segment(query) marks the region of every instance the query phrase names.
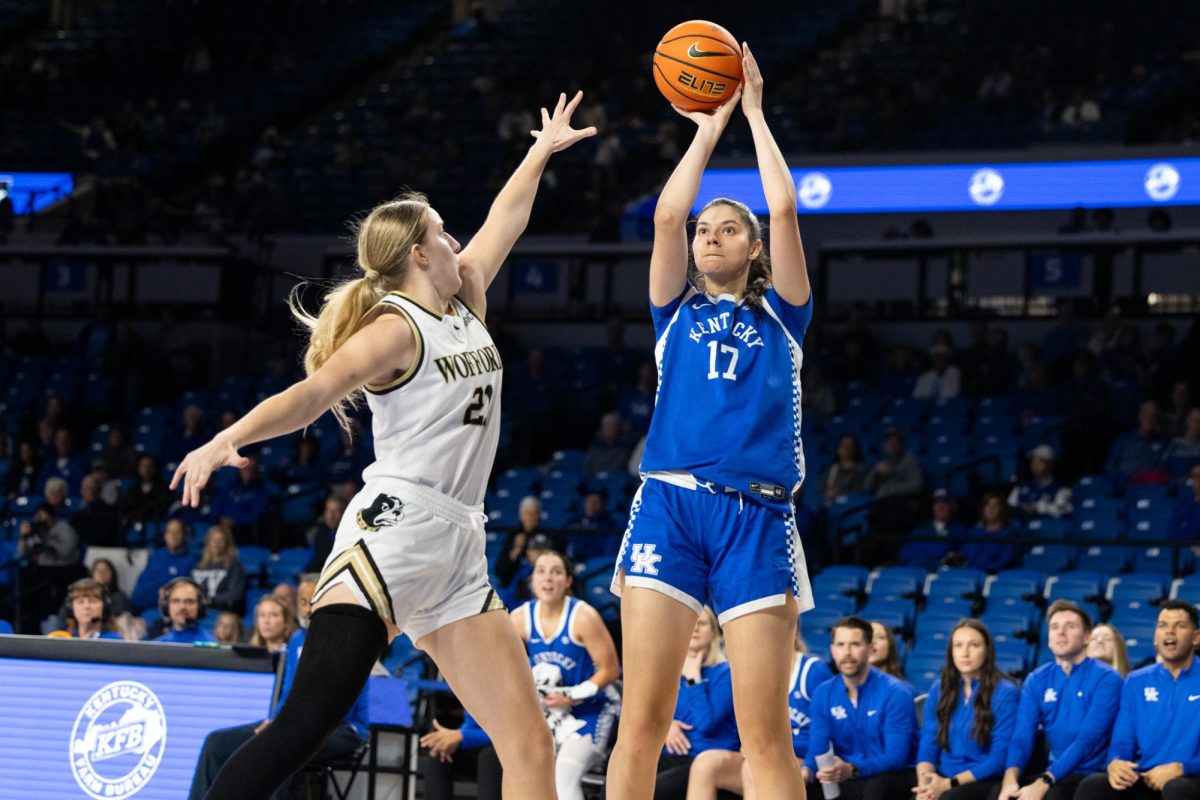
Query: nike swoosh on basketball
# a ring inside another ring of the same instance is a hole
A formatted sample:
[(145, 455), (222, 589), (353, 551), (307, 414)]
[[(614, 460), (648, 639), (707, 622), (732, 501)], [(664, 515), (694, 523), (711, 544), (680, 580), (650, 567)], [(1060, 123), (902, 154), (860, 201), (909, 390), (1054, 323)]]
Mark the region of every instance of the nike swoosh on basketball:
[(697, 43), (692, 43), (687, 52), (688, 56), (694, 58), (700, 58), (726, 56), (731, 55), (730, 53), (717, 51), (703, 51), (698, 48)]
[(1189, 695), (1188, 699), (1190, 701), (1188, 702), (1194, 701), (1200, 699), (1200, 694), (1196, 695)]

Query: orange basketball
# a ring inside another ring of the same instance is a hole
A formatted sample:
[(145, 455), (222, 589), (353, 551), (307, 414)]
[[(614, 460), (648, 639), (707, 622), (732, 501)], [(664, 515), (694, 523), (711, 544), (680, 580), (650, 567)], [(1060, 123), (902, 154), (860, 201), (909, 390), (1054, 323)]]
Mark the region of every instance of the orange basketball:
[(731, 97), (742, 81), (741, 50), (737, 40), (724, 28), (711, 22), (700, 20), (692, 20), (680, 24), (669, 30), (657, 45), (653, 59), (653, 71), (656, 84), (662, 94), (674, 105), (689, 111), (712, 111)]

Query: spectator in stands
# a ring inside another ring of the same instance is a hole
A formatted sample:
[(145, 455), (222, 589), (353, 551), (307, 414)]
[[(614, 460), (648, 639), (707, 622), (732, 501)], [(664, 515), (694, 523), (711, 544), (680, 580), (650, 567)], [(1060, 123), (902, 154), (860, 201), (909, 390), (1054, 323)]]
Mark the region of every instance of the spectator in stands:
[(518, 511), (519, 524), (507, 537), (494, 566), (494, 571), (502, 589), (506, 589), (510, 599), (523, 600), (530, 598), (528, 585), (526, 579), (532, 572), (532, 560), (541, 549), (551, 549), (563, 553), (566, 549), (565, 539), (559, 534), (550, 535), (540, 530), (542, 503), (537, 497), (530, 495), (521, 500)]
[[(107, 464), (103, 458), (97, 458), (92, 460), (92, 470), (89, 474), (95, 477), (99, 486), (99, 498), (104, 502), (117, 513), (121, 502), (121, 480), (113, 476), (110, 472)], [(118, 512), (118, 523), (120, 518)]]
[(236, 535), (249, 536), (253, 534), (260, 519), (266, 514), (270, 501), (270, 496), (266, 486), (261, 478), (258, 459), (254, 456), (247, 456), (248, 463), (239, 469), (238, 481), (218, 493), (212, 504), (212, 514), (231, 529)]
[(203, 410), (200, 406), (192, 404), (184, 409), (181, 429), (176, 433), (172, 433), (165, 445), (161, 453), (166, 462), (177, 462), (183, 459), (191, 450), (195, 449), (207, 441), (208, 433)]
[(1019, 696), (1014, 683), (996, 667), (993, 639), (986, 626), (978, 620), (966, 619), (959, 622), (952, 631), (941, 676), (931, 684), (925, 704), (925, 723), (921, 731), (916, 771), (917, 781), (916, 800), (981, 800), (997, 790), (1013, 733)]
[(572, 559), (579, 562), (595, 557), (615, 554), (617, 546), (612, 537), (603, 535), (605, 533), (614, 533), (617, 529), (617, 521), (608, 506), (607, 495), (602, 487), (594, 486), (588, 488), (583, 503), (582, 514), (569, 525), (569, 529), (581, 531), (593, 531), (598, 533), (572, 535), (570, 547)]
[[(241, 726), (213, 731), (206, 738), (199, 756), (188, 800), (202, 800), (220, 769), (238, 747), (268, 726), (282, 707), (293, 684), (301, 652), (307, 633), (307, 620), (301, 620), (300, 630), (295, 630), (287, 641), (287, 654), (279, 699), (266, 720)], [(324, 740), (311, 760), (317, 763), (334, 762), (345, 758), (360, 749), (368, 739), (368, 686), (364, 687), (344, 718)], [(308, 595), (310, 599), (316, 582), (316, 575), (302, 576), (302, 582), (309, 584)], [(279, 794), (291, 796), (285, 787)]]
[(261, 597), (255, 609), (255, 625), (249, 640), (250, 645), (265, 648), (272, 651), (281, 651), (287, 648), (290, 637), (296, 630), (294, 605), (286, 598), (278, 597), (272, 593)]
[(191, 572), (192, 578), (204, 589), (210, 608), (223, 611), (228, 610), (240, 613), (244, 611), (244, 596), (246, 580), (244, 568), (238, 557), (237, 547), (231, 531), (221, 523), (210, 527), (206, 533), (201, 557)]
[(1108, 624), (1101, 624), (1094, 627), (1089, 638), (1087, 649), (1087, 656), (1112, 667), (1123, 679), (1128, 676), (1131, 666), (1129, 662), (1127, 646), (1124, 638), (1118, 629)]
[(110, 606), (104, 585), (91, 578), (83, 578), (72, 583), (68, 588), (66, 599), (65, 630), (55, 632), (49, 635), (68, 638), (122, 640), (121, 635), (116, 631)]
[(218, 616), (216, 623), (213, 628), (213, 635), (220, 644), (240, 644), (244, 636), (243, 624), (241, 615), (230, 611), (223, 611)]
[(895, 635), (891, 628), (877, 620), (871, 620), (872, 634), (870, 653), (870, 665), (906, 683), (911, 690), (912, 688), (905, 680), (903, 666), (900, 660)]
[(91, 565), (90, 577), (101, 584), (107, 593), (111, 614), (114, 618), (118, 618), (130, 611), (130, 600), (127, 594), (120, 589), (118, 575), (113, 563), (108, 558), (97, 558)]
[(340, 497), (331, 494), (325, 501), (321, 518), (306, 534), (306, 542), (312, 549), (312, 557), (304, 568), (305, 572), (320, 572), (331, 552), (338, 527), (344, 515), (347, 505), (346, 501)]
[[(1119, 705), (1123, 677), (1110, 667), (1087, 656), (1088, 639), (1093, 625), (1090, 615), (1073, 602), (1057, 599), (1047, 610), (1048, 646), (1055, 660), (1037, 668), (1026, 679), (1022, 687), (1014, 731), (1007, 753), (1006, 768), (998, 800), (1041, 800), (1049, 794), (1053, 800), (1071, 800), (1083, 778), (1104, 768), (1109, 736)], [(1040, 775), (1025, 775), (1039, 730), (1044, 732), (1049, 751), (1049, 763)]]
[(982, 570), (988, 573), (996, 573), (1008, 567), (1013, 561), (1016, 555), (1012, 539), (1020, 534), (1020, 529), (1009, 521), (1008, 507), (1002, 495), (992, 492), (985, 494), (982, 503), (979, 523), (971, 530), (971, 536), (991, 541), (971, 541), (964, 544), (959, 552), (967, 566)]
[(1071, 515), (1073, 508), (1071, 500), (1072, 488), (1063, 486), (1054, 477), (1053, 471), (1056, 454), (1053, 448), (1047, 444), (1040, 444), (1029, 452), (1029, 462), (1030, 480), (1013, 488), (1008, 498), (1008, 505), (1025, 518), (1042, 517), (1062, 518)]
[(630, 431), (637, 436), (644, 435), (648, 430), (654, 406), (657, 386), (657, 371), (655, 363), (646, 361), (639, 366), (637, 382), (623, 391), (617, 405), (617, 412), (627, 423)]
[(1168, 524), (1168, 537), (1183, 540), (1200, 540), (1200, 463), (1192, 466), (1190, 473), (1189, 487), (1182, 493), (1173, 506)]
[(324, 483), (324, 469), (319, 458), (319, 448), (315, 439), (303, 437), (296, 444), (294, 457), (288, 459), (278, 473), (278, 481), (284, 484), (294, 484), (307, 485)]
[(1133, 482), (1161, 482), (1161, 460), (1166, 444), (1159, 430), (1160, 413), (1158, 404), (1152, 400), (1145, 400), (1139, 408), (1136, 428), (1118, 435), (1111, 445), (1105, 467), (1107, 472), (1115, 477)]
[(857, 438), (851, 435), (843, 435), (838, 441), (836, 452), (836, 461), (826, 468), (821, 480), (822, 489), (826, 506), (831, 504), (836, 498), (847, 494), (863, 492), (866, 488), (868, 473)]
[(1194, 651), (1200, 644), (1200, 634), (1197, 630), (1197, 609), (1185, 601), (1173, 599), (1160, 603), (1154, 642), (1159, 663), (1132, 672), (1125, 681), (1108, 751), (1106, 772), (1089, 775), (1080, 785), (1076, 793), (1077, 800), (1104, 800), (1122, 798), (1162, 798), (1166, 800), (1193, 800), (1200, 795), (1200, 715), (1195, 711), (1196, 699), (1200, 698), (1200, 669), (1196, 669)]
[(133, 446), (129, 443), (124, 429), (118, 425), (111, 425), (108, 433), (107, 444), (102, 456), (111, 474), (117, 478), (133, 478), (137, 472), (139, 458)]
[(154, 640), (159, 642), (185, 644), (193, 644), (197, 642), (217, 642), (211, 633), (200, 626), (199, 622), (205, 615), (206, 599), (200, 586), (187, 575), (170, 580), (162, 589), (162, 603), (164, 614), (169, 626), (167, 631)]
[(740, 748), (733, 708), (732, 686), (729, 666), (724, 655), (719, 626), (714, 612), (706, 605), (698, 618), (691, 637), (680, 680), (680, 689), (673, 718), (660, 759), (653, 797), (657, 800), (683, 800), (688, 792), (689, 773), (695, 758), (707, 750), (736, 751)]
[(68, 502), (68, 485), (65, 479), (58, 477), (52, 477), (45, 481), (43, 492), (43, 499), (45, 503), (53, 508), (57, 516), (65, 518), (69, 515)]
[(623, 422), (619, 414), (611, 412), (602, 416), (597, 433), (586, 452), (583, 465), (584, 473), (588, 475), (610, 471), (624, 471), (633, 445), (632, 439), (622, 431)]
[[(1163, 415), (1163, 432), (1167, 437), (1172, 439), (1183, 435), (1187, 427), (1187, 418), (1191, 410), (1195, 407), (1192, 394), (1191, 386), (1186, 380), (1178, 380), (1173, 383), (1169, 399), (1169, 405)], [(1164, 354), (1157, 363), (1164, 363), (1169, 359)]]
[(355, 486), (354, 491), (350, 493), (349, 498), (358, 492), (357, 484), (361, 479), (363, 469), (370, 463), (370, 459), (365, 457), (363, 451), (357, 444), (357, 426), (352, 419), (350, 430), (339, 428), (340, 443), (333, 456), (329, 461), (328, 472), (329, 481), (333, 484), (341, 484), (348, 481), (354, 482)]
[(100, 479), (94, 472), (83, 477), (80, 487), (80, 503), (78, 508), (71, 516), (70, 520), (72, 525), (89, 546), (117, 546), (122, 543), (118, 512), (100, 497), (101, 487)]
[[(839, 675), (817, 687), (811, 704), (812, 722), (804, 773), (811, 797), (816, 796), (818, 787), (811, 784), (814, 780), (824, 785), (835, 784), (848, 799), (877, 800), (907, 796), (912, 786), (911, 774), (908, 769), (916, 740), (917, 726), (912, 690), (903, 681), (871, 666), (873, 628), (869, 622), (856, 615), (840, 618), (833, 626), (830, 651)], [(833, 763), (820, 768), (816, 760), (831, 749), (835, 752)]]
[(84, 457), (74, 451), (72, 436), (69, 430), (65, 428), (60, 428), (54, 434), (53, 454), (43, 465), (40, 477), (42, 486), (52, 477), (59, 477), (66, 480), (71, 491), (77, 491), (82, 478), (88, 471), (88, 462)]
[(502, 770), (497, 754), (486, 733), (468, 713), (464, 712), (462, 725), (457, 729), (446, 728), (435, 719), (431, 722), (434, 729), (421, 737), (419, 744), (430, 752), (421, 755), (418, 769), (422, 777), (423, 797), (429, 800), (452, 800), (456, 797), (453, 784), (455, 780), (470, 780), (476, 783), (475, 797), (479, 800), (501, 800)]
[(907, 541), (902, 545), (899, 556), (900, 563), (908, 565), (920, 566), (932, 571), (937, 569), (949, 553), (958, 551), (961, 546), (961, 538), (967, 534), (967, 526), (953, 517), (954, 508), (953, 501), (947, 489), (939, 488), (932, 493), (932, 518), (912, 531), (913, 537), (937, 537), (942, 541), (920, 540)]
[(930, 347), (931, 367), (920, 375), (913, 390), (912, 396), (921, 399), (948, 400), (959, 396), (961, 387), (961, 370), (951, 362), (953, 354), (951, 347), (938, 342)]
[(59, 518), (56, 510), (50, 503), (42, 503), (35, 511), (33, 518), (20, 524), (19, 529), (18, 556), (28, 559), (37, 566), (67, 566), (80, 563), (81, 557), (79, 536), (67, 521)]
[[(832, 677), (832, 673), (822, 658), (808, 653), (805, 643), (798, 630), (793, 645), (793, 657), (788, 700), (794, 755), (802, 766), (808, 751), (812, 718), (812, 702), (816, 689)], [(702, 752), (693, 760), (688, 779), (688, 797), (695, 799), (717, 800), (719, 790), (735, 793), (749, 800), (754, 800), (757, 796), (751, 772), (744, 756), (738, 751), (712, 749)]]
[(39, 478), (42, 468), (41, 459), (36, 446), (32, 441), (23, 440), (18, 443), (15, 460), (9, 471), (5, 486), (5, 491), (9, 498), (34, 495), (39, 489)]
[(165, 513), (171, 500), (170, 494), (155, 457), (148, 455), (142, 455), (137, 464), (137, 476), (124, 502), (127, 524), (144, 523), (160, 519)]
[(867, 477), (866, 490), (874, 494), (879, 502), (872, 524), (874, 529), (886, 534), (900, 534), (909, 532), (916, 518), (917, 505), (923, 484), (923, 477), (920, 465), (913, 454), (907, 452), (903, 433), (899, 428), (893, 427), (887, 430), (883, 444), (884, 459), (874, 465)]
[[(905, 345), (895, 345), (888, 350), (887, 359), (880, 377), (878, 389), (885, 398), (892, 399), (911, 396), (917, 378), (921, 371), (919, 360), (915, 348)], [(808, 390), (807, 383), (804, 383), (806, 394)]]
[(1200, 461), (1200, 407), (1192, 407), (1188, 412), (1185, 419), (1185, 427), (1182, 434), (1171, 440), (1163, 454), (1163, 462), (1173, 479), (1188, 475), (1192, 466)]
[(146, 565), (138, 579), (131, 597), (131, 605), (134, 612), (139, 613), (158, 604), (160, 588), (170, 581), (181, 576), (190, 576), (195, 564), (195, 559), (189, 552), (187, 544), (188, 530), (184, 522), (178, 519), (167, 520), (163, 533), (163, 547), (152, 552)]

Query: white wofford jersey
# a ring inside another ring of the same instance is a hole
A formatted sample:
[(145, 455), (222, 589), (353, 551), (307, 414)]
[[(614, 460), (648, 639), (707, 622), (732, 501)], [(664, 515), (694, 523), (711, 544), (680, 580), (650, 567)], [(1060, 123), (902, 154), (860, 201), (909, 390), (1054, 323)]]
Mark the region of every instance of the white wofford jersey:
[(387, 386), (367, 385), (367, 402), (372, 412), (375, 462), (364, 471), (364, 481), (381, 477), (398, 478), (435, 489), (470, 506), (481, 505), (498, 444), (502, 374), (501, 358), (483, 322), (457, 297), (452, 302), (455, 314), (439, 314), (397, 291), (386, 295), (380, 303), (392, 306), (382, 313), (403, 313), (412, 324), (417, 340), (417, 354), (409, 370)]

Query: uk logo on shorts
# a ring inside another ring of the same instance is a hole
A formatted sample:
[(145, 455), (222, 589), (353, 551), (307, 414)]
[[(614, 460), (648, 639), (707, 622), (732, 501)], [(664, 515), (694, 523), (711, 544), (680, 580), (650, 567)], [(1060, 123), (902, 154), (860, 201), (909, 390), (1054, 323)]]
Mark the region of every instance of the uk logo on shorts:
[(357, 515), (357, 522), (362, 530), (377, 531), (381, 528), (393, 526), (403, 519), (404, 514), (402, 501), (398, 498), (390, 495), (379, 494), (368, 507), (360, 509)]
[(95, 692), (83, 706), (72, 728), (70, 754), (72, 771), (76, 781), (88, 796), (97, 800), (131, 798), (147, 785), (161, 764), (166, 738), (166, 719), (161, 703), (153, 692), (143, 684), (131, 681), (117, 681), (109, 684)]
[(632, 545), (631, 557), (632, 563), (629, 572), (650, 575), (659, 575), (659, 570), (655, 565), (663, 560), (663, 556), (655, 554), (656, 544), (636, 544)]

